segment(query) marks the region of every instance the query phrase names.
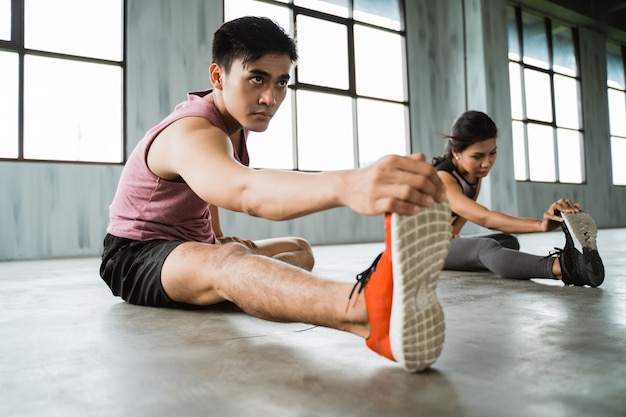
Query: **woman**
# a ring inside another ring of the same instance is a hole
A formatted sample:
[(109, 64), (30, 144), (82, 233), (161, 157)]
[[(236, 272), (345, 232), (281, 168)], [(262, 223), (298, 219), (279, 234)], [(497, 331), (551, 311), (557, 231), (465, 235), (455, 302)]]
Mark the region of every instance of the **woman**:
[[(541, 219), (521, 218), (490, 210), (476, 202), (481, 188), (482, 179), (487, 176), (495, 162), (497, 154), (497, 127), (491, 118), (483, 112), (467, 111), (456, 120), (449, 135), (445, 136), (447, 144), (444, 154), (433, 159), (433, 163), (446, 186), (447, 198), (453, 213), (452, 229), (453, 237), (443, 269), (469, 271), (486, 269), (503, 277), (520, 279), (543, 278), (557, 279), (568, 285), (598, 287), (604, 280), (604, 268), (596, 247), (597, 228), (592, 218), (569, 199), (561, 199), (551, 204)], [(510, 233), (547, 232), (561, 226), (566, 236), (565, 247), (543, 257), (520, 252), (518, 239)], [(466, 237), (459, 237), (462, 228), (468, 221), (500, 233)]]

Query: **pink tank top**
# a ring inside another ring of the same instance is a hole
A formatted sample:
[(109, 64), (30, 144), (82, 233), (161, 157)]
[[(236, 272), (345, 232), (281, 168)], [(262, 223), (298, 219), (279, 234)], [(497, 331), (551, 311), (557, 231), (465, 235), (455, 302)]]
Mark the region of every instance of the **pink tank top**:
[[(188, 100), (176, 106), (174, 111), (156, 126), (149, 130), (130, 155), (121, 175), (116, 194), (110, 208), (110, 220), (107, 232), (118, 237), (144, 241), (154, 239), (193, 241), (208, 243), (215, 243), (216, 239), (212, 228), (209, 204), (196, 195), (192, 189), (185, 183), (164, 180), (153, 174), (147, 166), (148, 149), (160, 132), (172, 123), (184, 117), (203, 117), (227, 134), (227, 129), (221, 116), (214, 104), (202, 98), (212, 90), (188, 93)], [(244, 129), (241, 149), (233, 151), (235, 159), (247, 166), (249, 161), (246, 145), (248, 131)]]

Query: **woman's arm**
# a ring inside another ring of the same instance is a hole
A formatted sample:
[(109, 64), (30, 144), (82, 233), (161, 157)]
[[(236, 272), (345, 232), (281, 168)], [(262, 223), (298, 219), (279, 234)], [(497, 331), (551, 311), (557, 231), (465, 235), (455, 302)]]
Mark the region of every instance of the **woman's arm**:
[(464, 223), (463, 219), (489, 229), (500, 231), (506, 233), (519, 233), (542, 232), (553, 230), (564, 220), (555, 214), (555, 210), (566, 212), (574, 212), (579, 210), (580, 204), (573, 204), (570, 200), (562, 199), (552, 203), (541, 219), (534, 219), (512, 216), (501, 212), (490, 210), (465, 195), (454, 177), (447, 172), (439, 171), (438, 174), (446, 186), (448, 201), (452, 211), (460, 217), (455, 222), (459, 230), (453, 230), (454, 235), (458, 235)]

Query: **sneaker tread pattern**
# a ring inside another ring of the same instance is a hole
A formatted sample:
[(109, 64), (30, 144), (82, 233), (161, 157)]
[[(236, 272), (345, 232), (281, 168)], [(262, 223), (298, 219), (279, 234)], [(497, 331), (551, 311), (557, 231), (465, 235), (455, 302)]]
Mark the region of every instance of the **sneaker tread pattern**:
[(415, 372), (430, 367), (438, 358), (442, 350), (445, 336), (445, 323), (443, 310), (439, 302), (436, 291), (438, 281), (449, 246), (451, 235), (451, 213), (447, 203), (438, 203), (431, 207), (422, 209), (417, 215), (392, 215), (392, 247), (394, 278), (394, 297), (402, 297), (402, 303), (393, 303), (390, 332), (391, 346), (395, 357), (408, 371)]

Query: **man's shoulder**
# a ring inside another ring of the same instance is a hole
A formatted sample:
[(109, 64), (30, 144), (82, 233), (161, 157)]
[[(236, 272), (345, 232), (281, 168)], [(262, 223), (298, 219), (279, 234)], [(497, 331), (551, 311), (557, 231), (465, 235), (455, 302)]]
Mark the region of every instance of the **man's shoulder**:
[(211, 121), (199, 115), (190, 115), (174, 120), (164, 128), (160, 132), (155, 139), (162, 141), (172, 141), (172, 144), (196, 140), (201, 140), (206, 138), (227, 139), (228, 137), (224, 131)]

